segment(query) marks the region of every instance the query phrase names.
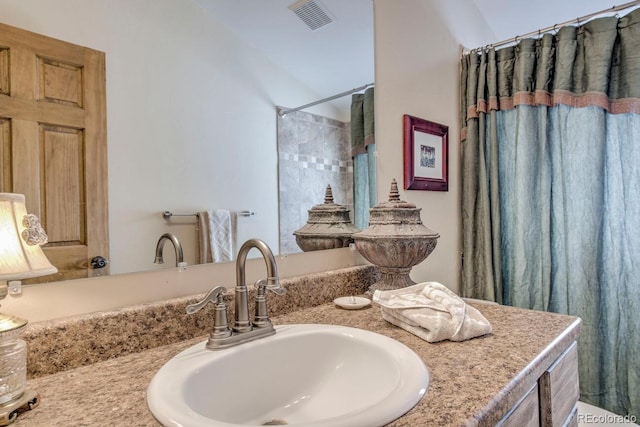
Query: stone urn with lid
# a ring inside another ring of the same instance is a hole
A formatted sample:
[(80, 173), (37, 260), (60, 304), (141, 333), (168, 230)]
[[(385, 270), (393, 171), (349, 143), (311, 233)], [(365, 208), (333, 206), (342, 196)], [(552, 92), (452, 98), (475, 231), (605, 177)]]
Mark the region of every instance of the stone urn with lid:
[(383, 290), (398, 289), (416, 284), (409, 276), (412, 267), (425, 260), (435, 248), (439, 234), (424, 226), (420, 217), (421, 209), (410, 203), (400, 200), (396, 179), (391, 182), (391, 189), (388, 202), (380, 203), (370, 209), (369, 227), (362, 231), (352, 235), (357, 249), (366, 260), (379, 267), (381, 279), (369, 287), (369, 293), (373, 293), (376, 289)]
[(296, 237), (296, 242), (301, 249), (306, 252), (310, 251), (348, 247), (352, 240), (352, 234), (359, 231), (352, 223), (350, 217), (350, 210), (345, 206), (334, 203), (331, 186), (327, 185), (325, 193), (324, 203), (312, 207), (308, 212), (308, 220), (305, 225), (293, 233)]

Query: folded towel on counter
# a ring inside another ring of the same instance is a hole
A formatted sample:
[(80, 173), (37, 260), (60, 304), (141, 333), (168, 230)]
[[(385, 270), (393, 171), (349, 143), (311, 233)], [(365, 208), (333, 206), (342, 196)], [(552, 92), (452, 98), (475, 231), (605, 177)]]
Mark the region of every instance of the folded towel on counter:
[(492, 329), (487, 319), (475, 308), (467, 304), (458, 296), (439, 282), (426, 282), (400, 289), (384, 291), (376, 290), (373, 295), (373, 301), (381, 306), (381, 312), (384, 319), (389, 322), (404, 329), (429, 342), (436, 342), (444, 340), (462, 341), (490, 333)]

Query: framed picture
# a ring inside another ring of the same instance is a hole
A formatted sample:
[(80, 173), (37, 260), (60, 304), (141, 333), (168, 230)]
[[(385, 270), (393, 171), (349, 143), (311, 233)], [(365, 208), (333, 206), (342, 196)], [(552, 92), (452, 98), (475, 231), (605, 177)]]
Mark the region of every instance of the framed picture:
[(404, 136), (404, 190), (412, 190), (448, 191), (448, 127), (443, 125), (405, 114), (403, 118)]

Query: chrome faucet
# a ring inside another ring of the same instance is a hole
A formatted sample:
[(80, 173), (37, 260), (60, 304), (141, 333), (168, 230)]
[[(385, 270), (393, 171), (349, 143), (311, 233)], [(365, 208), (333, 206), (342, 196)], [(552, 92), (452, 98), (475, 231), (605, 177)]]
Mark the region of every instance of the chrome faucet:
[(164, 264), (163, 255), (163, 251), (164, 245), (166, 241), (170, 241), (174, 247), (176, 263), (176, 266), (179, 267), (184, 260), (183, 252), (181, 244), (176, 236), (170, 233), (164, 233), (159, 239), (156, 246), (154, 263), (159, 264)]
[[(201, 301), (186, 307), (186, 313), (192, 314), (197, 312), (210, 302), (215, 303), (214, 328), (207, 342), (207, 348), (213, 350), (221, 349), (275, 334), (275, 329), (268, 316), (266, 300), (266, 290), (271, 291), (279, 295), (284, 295), (287, 290), (280, 285), (274, 255), (269, 247), (264, 241), (257, 239), (250, 239), (243, 244), (238, 253), (236, 264), (235, 308), (233, 326), (229, 328), (227, 320), (227, 309), (223, 299), (226, 288), (219, 286), (213, 287)], [(253, 248), (258, 249), (265, 260), (267, 271), (267, 279), (258, 280), (255, 284), (257, 288), (253, 323), (249, 319), (248, 287), (245, 282), (245, 267), (247, 254)]]

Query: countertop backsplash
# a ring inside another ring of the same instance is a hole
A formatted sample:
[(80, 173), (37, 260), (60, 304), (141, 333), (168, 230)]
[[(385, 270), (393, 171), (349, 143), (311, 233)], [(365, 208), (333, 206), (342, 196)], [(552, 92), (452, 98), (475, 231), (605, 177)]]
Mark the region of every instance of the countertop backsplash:
[[(199, 294), (175, 299), (127, 307), (117, 310), (100, 312), (29, 324), (23, 336), (29, 347), (28, 366), (28, 378), (35, 378), (162, 346), (209, 334), (213, 325), (213, 304), (209, 305), (195, 315), (186, 315), (185, 306), (198, 301), (205, 294)], [(273, 294), (268, 296), (269, 316), (276, 316), (326, 303), (340, 296), (364, 294), (371, 283), (377, 280), (379, 273), (375, 266), (365, 265), (280, 280), (288, 293), (281, 296)], [(233, 287), (229, 285), (225, 297), (231, 320), (233, 314)], [(253, 307), (254, 287), (250, 286), (250, 307)]]

